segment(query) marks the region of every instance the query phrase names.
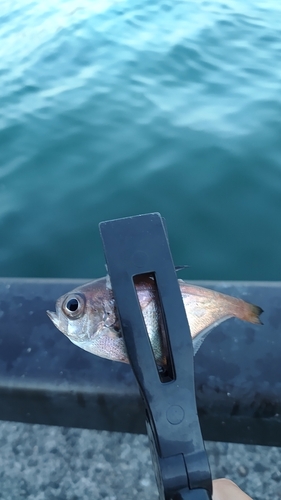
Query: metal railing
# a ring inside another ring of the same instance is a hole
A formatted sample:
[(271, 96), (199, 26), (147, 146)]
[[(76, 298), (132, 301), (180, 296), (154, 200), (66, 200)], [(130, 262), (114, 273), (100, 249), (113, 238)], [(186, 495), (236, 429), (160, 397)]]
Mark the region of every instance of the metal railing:
[[(80, 280), (32, 279), (17, 279), (1, 278), (0, 283), (0, 419), (5, 420), (136, 433), (145, 432), (142, 404), (130, 366), (98, 358), (76, 347), (54, 327), (46, 314), (47, 309), (54, 310), (54, 304), (57, 298), (82, 283)], [(256, 326), (233, 319), (225, 322), (214, 329), (195, 356), (195, 377), (198, 411), (204, 439), (211, 440), (281, 446), (281, 283), (231, 282), (200, 282), (199, 284), (243, 299), (259, 305), (265, 310), (262, 316), (263, 326)]]

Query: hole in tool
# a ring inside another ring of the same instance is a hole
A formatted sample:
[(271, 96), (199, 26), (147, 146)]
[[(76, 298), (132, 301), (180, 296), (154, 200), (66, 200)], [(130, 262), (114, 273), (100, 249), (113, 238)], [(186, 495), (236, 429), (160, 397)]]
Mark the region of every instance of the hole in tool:
[(134, 275), (133, 280), (140, 307), (142, 313), (150, 343), (152, 349), (160, 380), (163, 384), (175, 380), (175, 372), (171, 355), (171, 351), (169, 342), (169, 338), (167, 334), (167, 328), (164, 310), (161, 301), (161, 297), (158, 291), (155, 273), (145, 273), (147, 274)]

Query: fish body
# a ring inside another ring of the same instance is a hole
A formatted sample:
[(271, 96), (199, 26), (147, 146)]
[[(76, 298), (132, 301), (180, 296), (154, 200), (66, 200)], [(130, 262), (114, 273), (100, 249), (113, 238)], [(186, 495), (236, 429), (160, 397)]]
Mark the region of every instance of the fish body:
[[(113, 294), (108, 277), (98, 279), (77, 288), (59, 298), (56, 304), (56, 312), (46, 312), (56, 327), (76, 345), (85, 350), (98, 356), (112, 360), (128, 363), (128, 359), (118, 318)], [(227, 319), (234, 317), (256, 324), (261, 324), (259, 317), (262, 312), (261, 308), (237, 298), (195, 285), (189, 284), (182, 280), (178, 280), (193, 342), (194, 354), (195, 354), (211, 329)], [(157, 364), (165, 366), (167, 352), (165, 341), (164, 329), (161, 319), (158, 295), (153, 277), (139, 276), (135, 282), (136, 291)]]

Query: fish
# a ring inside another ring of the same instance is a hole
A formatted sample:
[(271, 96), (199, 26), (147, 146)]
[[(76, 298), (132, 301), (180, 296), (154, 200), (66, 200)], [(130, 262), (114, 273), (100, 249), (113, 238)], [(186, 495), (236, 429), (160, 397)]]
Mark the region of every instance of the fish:
[[(56, 303), (56, 312), (47, 311), (47, 314), (55, 326), (75, 345), (87, 351), (100, 357), (125, 363), (129, 362), (114, 299), (109, 277), (108, 276), (87, 283), (60, 297)], [(195, 355), (210, 331), (225, 320), (234, 317), (255, 324), (262, 324), (260, 316), (263, 311), (260, 307), (234, 297), (206, 288), (178, 280), (179, 285), (190, 329)], [(167, 360), (167, 350), (165, 333), (160, 311), (158, 294), (156, 284), (153, 276), (142, 275), (135, 278), (134, 282), (140, 306), (157, 365), (162, 368), (166, 366)]]

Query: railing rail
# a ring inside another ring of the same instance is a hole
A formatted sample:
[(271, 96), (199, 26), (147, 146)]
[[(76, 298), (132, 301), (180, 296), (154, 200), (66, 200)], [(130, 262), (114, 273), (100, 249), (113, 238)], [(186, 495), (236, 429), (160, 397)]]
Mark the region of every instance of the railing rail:
[[(0, 283), (0, 419), (15, 421), (138, 433), (145, 432), (142, 404), (130, 367), (98, 358), (77, 348), (53, 326), (46, 314), (47, 309), (53, 310), (57, 298), (80, 284), (83, 280), (31, 279), (17, 279), (1, 278)], [(200, 282), (200, 284), (255, 303), (265, 310), (262, 316), (263, 326), (256, 326), (232, 319), (215, 328), (204, 343), (195, 358), (195, 376), (198, 411), (204, 439), (211, 440), (281, 446), (281, 282)]]

